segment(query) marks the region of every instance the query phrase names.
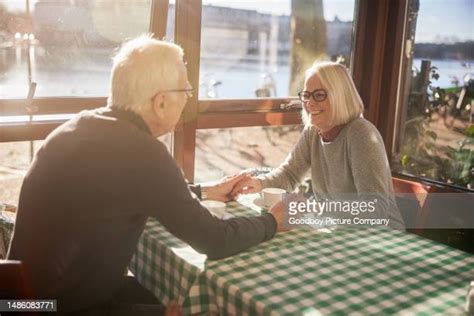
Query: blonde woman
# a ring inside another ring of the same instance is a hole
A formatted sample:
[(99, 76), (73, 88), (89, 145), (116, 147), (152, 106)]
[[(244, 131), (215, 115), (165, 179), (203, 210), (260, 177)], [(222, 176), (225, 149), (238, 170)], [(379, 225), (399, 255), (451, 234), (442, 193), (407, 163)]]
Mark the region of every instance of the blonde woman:
[(310, 169), (311, 173), (313, 192), (317, 197), (334, 199), (342, 195), (354, 195), (360, 198), (377, 198), (377, 215), (390, 219), (389, 226), (396, 228), (403, 228), (403, 222), (394, 197), (391, 179), (391, 174), (382, 138), (375, 126), (362, 117), (364, 106), (348, 71), (343, 65), (332, 62), (315, 63), (309, 70), (307, 70), (304, 89), (298, 94), (303, 106), (302, 114), (305, 127), (295, 147), (282, 164), (270, 173), (262, 176), (244, 179), (234, 189), (233, 194), (257, 193), (266, 187), (279, 187), (291, 192), (297, 187)]

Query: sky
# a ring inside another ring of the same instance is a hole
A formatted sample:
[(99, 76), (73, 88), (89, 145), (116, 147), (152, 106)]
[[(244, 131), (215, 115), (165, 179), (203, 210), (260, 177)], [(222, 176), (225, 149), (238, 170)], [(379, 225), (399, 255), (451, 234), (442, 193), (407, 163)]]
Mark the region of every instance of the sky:
[[(470, 40), (474, 40), (474, 0), (420, 0), (420, 8), (417, 21), (416, 38), (416, 42), (445, 42), (456, 41), (455, 38), (461, 41)], [(451, 38), (453, 40), (443, 40)]]
[[(420, 0), (420, 8), (417, 25), (416, 42), (436, 42), (434, 43), (474, 40), (474, 0)], [(291, 0), (203, 0), (203, 4), (211, 4), (217, 6), (224, 6), (244, 9), (255, 10), (266, 13), (281, 14), (290, 14)], [(355, 0), (323, 0), (324, 14), (326, 20), (333, 20), (336, 15), (343, 21), (352, 21), (354, 13), (354, 6)], [(0, 0), (0, 3), (6, 4), (11, 9), (24, 8), (26, 0)], [(110, 1), (128, 1), (126, 0), (107, 0)], [(33, 5), (37, 0), (30, 0)]]
[[(417, 21), (417, 25), (416, 42), (445, 42), (474, 40), (474, 0), (420, 0), (420, 8)], [(291, 0), (240, 0), (236, 1), (224, 0), (203, 0), (203, 3), (215, 5), (249, 9), (272, 13), (277, 14), (290, 14)], [(343, 21), (349, 21), (353, 19), (355, 0), (323, 0), (324, 14), (326, 20), (333, 20), (336, 15)]]

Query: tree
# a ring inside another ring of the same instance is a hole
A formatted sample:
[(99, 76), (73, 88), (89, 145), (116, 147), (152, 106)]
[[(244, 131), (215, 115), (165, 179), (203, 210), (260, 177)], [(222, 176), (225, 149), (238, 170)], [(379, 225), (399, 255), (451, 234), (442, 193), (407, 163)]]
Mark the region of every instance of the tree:
[(289, 87), (289, 91), (290, 95), (295, 95), (302, 89), (304, 82), (305, 70), (311, 66), (316, 59), (325, 59), (327, 55), (326, 30), (326, 24), (324, 17), (323, 5), (322, 0), (292, 0), (291, 9), (292, 9), (291, 24), (291, 36), (292, 44), (290, 61), (291, 69), (291, 73)]

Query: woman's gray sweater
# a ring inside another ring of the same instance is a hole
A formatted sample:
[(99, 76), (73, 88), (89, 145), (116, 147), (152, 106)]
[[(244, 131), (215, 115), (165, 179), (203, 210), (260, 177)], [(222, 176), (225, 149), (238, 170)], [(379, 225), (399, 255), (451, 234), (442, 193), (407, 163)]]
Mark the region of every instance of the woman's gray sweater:
[(269, 174), (259, 177), (262, 181), (263, 187), (279, 187), (291, 192), (299, 185), (307, 173), (311, 169), (313, 192), (317, 198), (337, 199), (343, 197), (356, 196), (360, 199), (377, 199), (377, 215), (383, 216), (390, 219), (389, 226), (395, 228), (403, 228), (404, 224), (396, 204), (392, 185), (390, 169), (384, 146), (383, 140), (376, 127), (364, 118), (356, 118), (345, 126), (334, 140), (330, 142), (323, 141), (314, 126), (307, 126), (303, 131), (295, 147), (283, 163)]

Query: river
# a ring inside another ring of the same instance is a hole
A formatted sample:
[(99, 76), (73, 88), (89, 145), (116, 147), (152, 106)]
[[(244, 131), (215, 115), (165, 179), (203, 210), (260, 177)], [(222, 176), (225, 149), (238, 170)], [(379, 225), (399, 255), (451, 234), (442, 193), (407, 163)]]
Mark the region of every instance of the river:
[[(36, 93), (37, 97), (56, 96), (107, 96), (109, 72), (111, 65), (111, 51), (104, 49), (90, 49), (72, 50), (65, 52), (57, 52), (52, 54), (39, 47), (33, 47), (30, 52), (31, 75), (33, 80), (38, 84)], [(279, 63), (270, 67), (266, 62), (251, 62), (234, 59), (214, 61), (210, 59), (203, 59), (201, 66), (200, 98), (206, 97), (206, 93), (219, 98), (255, 98), (255, 90), (265, 82), (274, 85), (272, 96), (283, 97), (288, 96), (288, 91), (290, 67), (284, 58), (280, 58)], [(0, 99), (11, 98), (25, 98), (28, 90), (28, 58), (26, 49), (0, 49)], [(434, 84), (441, 87), (450, 87), (454, 78), (458, 78), (461, 83), (466, 74), (474, 71), (462, 65), (462, 61), (452, 60), (432, 60), (432, 66), (437, 66), (440, 77)], [(415, 59), (413, 66), (419, 69), (421, 65), (421, 59)], [(465, 61), (472, 66), (474, 61)]]

